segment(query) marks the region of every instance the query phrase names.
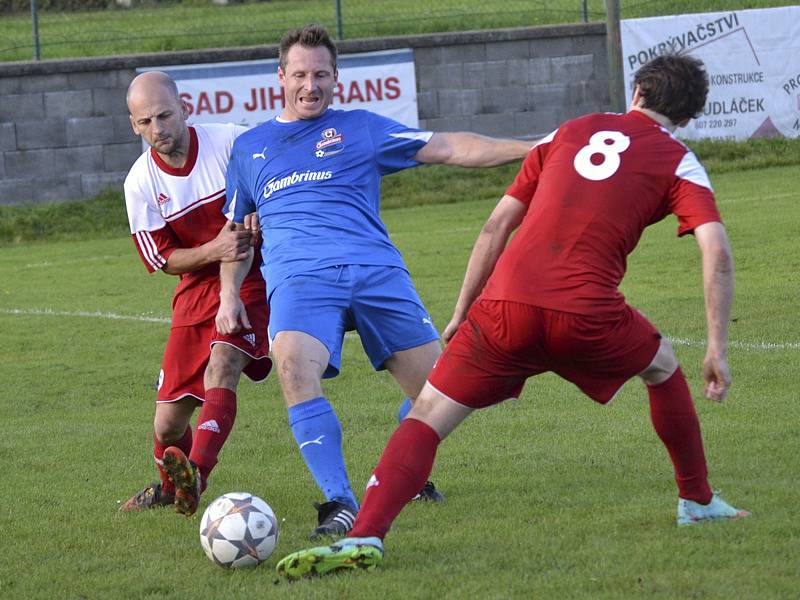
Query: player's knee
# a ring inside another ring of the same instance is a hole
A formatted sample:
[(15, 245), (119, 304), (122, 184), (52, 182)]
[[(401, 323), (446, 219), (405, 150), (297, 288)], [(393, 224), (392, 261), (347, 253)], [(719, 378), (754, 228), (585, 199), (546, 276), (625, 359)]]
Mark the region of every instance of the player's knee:
[(282, 388), (287, 395), (307, 395), (320, 387), (320, 377), (318, 365), (310, 360), (304, 360), (294, 357), (288, 357), (278, 362), (278, 375)]
[(154, 431), (156, 439), (163, 445), (169, 445), (177, 443), (181, 440), (186, 430), (187, 424), (181, 421), (166, 419), (156, 419), (154, 423)]
[(247, 362), (247, 357), (237, 350), (231, 347), (217, 344), (213, 348), (204, 376), (204, 380), (206, 389), (220, 387), (224, 387), (230, 389), (234, 389), (238, 383), (241, 372)]
[(667, 380), (677, 369), (679, 365), (677, 358), (669, 341), (665, 338), (661, 338), (660, 346), (650, 365), (639, 375), (647, 385), (657, 385)]

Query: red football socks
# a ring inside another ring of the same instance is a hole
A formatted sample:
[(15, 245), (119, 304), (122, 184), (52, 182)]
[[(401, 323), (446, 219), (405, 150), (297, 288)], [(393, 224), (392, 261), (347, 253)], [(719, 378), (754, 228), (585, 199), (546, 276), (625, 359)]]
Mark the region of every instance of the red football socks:
[(159, 441), (154, 432), (153, 440), (154, 448), (154, 457), (158, 469), (162, 487), (162, 493), (166, 495), (174, 495), (175, 491), (174, 485), (161, 465), (165, 449), (174, 446), (180, 448), (185, 454), (189, 453), (192, 447), (192, 431), (190, 427), (187, 427), (182, 437), (178, 442), (165, 444)]
[(205, 391), (205, 400), (198, 417), (189, 459), (197, 466), (201, 476), (201, 490), (205, 490), (210, 473), (218, 461), (218, 454), (230, 434), (235, 420), (237, 409), (237, 397), (234, 391), (223, 388), (213, 388)]
[(429, 426), (421, 421), (411, 418), (405, 418), (392, 436), (368, 484), (363, 503), (349, 537), (384, 537), (395, 519), (407, 503), (422, 489), (432, 469), (440, 439), (437, 433)]
[(679, 367), (674, 374), (663, 383), (653, 386), (647, 386), (650, 400), (650, 410), (652, 423), (659, 437), (667, 448), (675, 469), (675, 476), (681, 498), (692, 500), (706, 505), (712, 499), (712, 492), (707, 479), (707, 470), (699, 422), (688, 386), (682, 371)]

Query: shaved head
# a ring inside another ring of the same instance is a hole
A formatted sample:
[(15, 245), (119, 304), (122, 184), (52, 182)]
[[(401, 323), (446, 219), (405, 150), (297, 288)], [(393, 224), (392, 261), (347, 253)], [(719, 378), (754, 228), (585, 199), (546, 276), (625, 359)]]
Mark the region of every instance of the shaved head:
[(177, 86), (173, 80), (165, 73), (158, 71), (150, 71), (141, 74), (134, 78), (127, 90), (126, 101), (130, 111), (132, 99), (137, 99), (141, 97), (145, 97), (149, 98), (158, 95), (167, 95), (172, 97), (176, 102), (180, 102), (180, 98)]
[(127, 89), (127, 102), (133, 131), (140, 136), (170, 165), (179, 167), (184, 163), (188, 152), (190, 139), (187, 121), (189, 110), (186, 104), (181, 98), (176, 84), (167, 74), (157, 71), (149, 71), (136, 76)]

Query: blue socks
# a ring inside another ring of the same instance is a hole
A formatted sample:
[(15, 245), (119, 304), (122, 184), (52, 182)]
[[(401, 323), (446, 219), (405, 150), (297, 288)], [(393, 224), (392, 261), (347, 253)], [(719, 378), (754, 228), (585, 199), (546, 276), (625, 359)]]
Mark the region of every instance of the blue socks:
[(357, 510), (359, 506), (351, 488), (345, 467), (342, 449), (342, 433), (339, 421), (331, 405), (325, 397), (317, 397), (288, 408), (289, 423), (298, 446), (309, 470), (328, 501), (337, 501)]
[(397, 416), (398, 423), (403, 421), (412, 407), (412, 403), (410, 397), (405, 397), (398, 411)]

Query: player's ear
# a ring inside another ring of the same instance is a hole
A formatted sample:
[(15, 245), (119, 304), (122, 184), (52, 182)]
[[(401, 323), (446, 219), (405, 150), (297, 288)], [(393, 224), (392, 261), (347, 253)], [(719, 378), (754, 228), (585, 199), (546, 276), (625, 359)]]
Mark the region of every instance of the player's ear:
[(129, 115), (130, 124), (131, 124), (133, 132), (138, 136), (140, 135), (140, 131), (139, 131), (134, 119), (132, 115)]
[(282, 85), (285, 83), (285, 74), (282, 68), (279, 66), (277, 71), (279, 83)]
[(636, 85), (634, 89), (631, 104), (632, 109), (639, 106), (640, 100), (641, 102), (641, 97), (640, 86)]

